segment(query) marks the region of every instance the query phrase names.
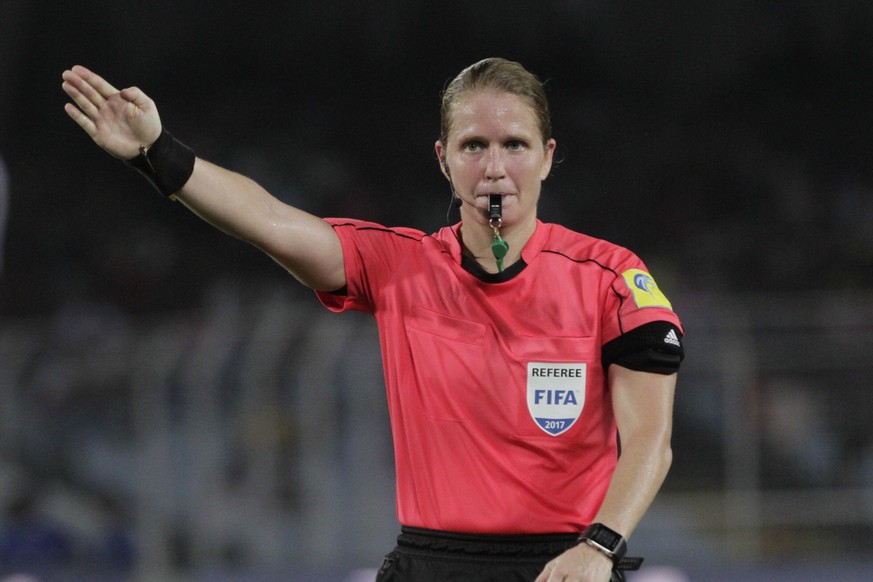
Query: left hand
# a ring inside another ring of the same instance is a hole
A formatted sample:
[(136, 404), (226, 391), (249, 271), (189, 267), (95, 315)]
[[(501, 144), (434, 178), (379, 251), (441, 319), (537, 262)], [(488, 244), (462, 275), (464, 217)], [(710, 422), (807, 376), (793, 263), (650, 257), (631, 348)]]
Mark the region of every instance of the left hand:
[(609, 582), (611, 578), (613, 563), (607, 556), (584, 543), (580, 544), (566, 551), (548, 563), (534, 582)]

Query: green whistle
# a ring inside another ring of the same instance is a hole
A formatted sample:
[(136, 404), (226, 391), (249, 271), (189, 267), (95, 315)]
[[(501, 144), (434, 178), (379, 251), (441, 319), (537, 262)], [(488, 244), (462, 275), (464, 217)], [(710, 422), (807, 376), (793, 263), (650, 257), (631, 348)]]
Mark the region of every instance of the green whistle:
[(504, 270), (503, 265), (503, 258), (507, 255), (509, 247), (508, 243), (502, 238), (496, 232), (494, 238), (491, 244), (491, 250), (496, 259), (498, 271), (501, 272)]

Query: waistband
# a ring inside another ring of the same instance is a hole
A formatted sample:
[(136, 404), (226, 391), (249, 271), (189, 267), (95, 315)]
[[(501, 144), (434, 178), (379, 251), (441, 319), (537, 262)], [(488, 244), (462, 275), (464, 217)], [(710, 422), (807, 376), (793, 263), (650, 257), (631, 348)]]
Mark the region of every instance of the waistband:
[(423, 550), (461, 555), (491, 555), (513, 557), (550, 558), (577, 544), (579, 539), (579, 533), (527, 534), (515, 534), (503, 535), (462, 533), (405, 526), (401, 526), (401, 533), (397, 539), (397, 547), (418, 550)]

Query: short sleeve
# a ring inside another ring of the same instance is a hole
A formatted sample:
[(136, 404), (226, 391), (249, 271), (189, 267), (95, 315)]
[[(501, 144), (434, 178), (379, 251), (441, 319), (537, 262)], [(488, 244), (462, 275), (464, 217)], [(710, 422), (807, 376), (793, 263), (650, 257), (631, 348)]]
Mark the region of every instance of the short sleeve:
[(603, 351), (604, 367), (616, 363), (632, 369), (664, 373), (676, 371), (684, 356), (683, 338), (685, 333), (682, 324), (671, 303), (643, 262), (629, 251), (613, 265), (612, 281), (605, 300), (602, 323), (603, 327)]
[(379, 301), (380, 291), (390, 279), (398, 263), (408, 252), (410, 246), (421, 240), (423, 233), (414, 229), (402, 228), (390, 228), (374, 223), (351, 219), (327, 218), (326, 221), (333, 227), (341, 242), (343, 254), (346, 283), (345, 288), (332, 292), (316, 291), (316, 295), (325, 307), (336, 312), (351, 310), (373, 312)]

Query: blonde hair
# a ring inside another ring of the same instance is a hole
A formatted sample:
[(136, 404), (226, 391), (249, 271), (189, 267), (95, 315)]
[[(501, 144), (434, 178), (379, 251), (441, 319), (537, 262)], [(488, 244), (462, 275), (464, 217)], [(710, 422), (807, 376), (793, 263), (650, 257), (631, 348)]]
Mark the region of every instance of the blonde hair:
[(440, 139), (445, 145), (451, 128), (453, 106), (466, 94), (478, 91), (486, 91), (490, 90), (519, 96), (528, 103), (537, 119), (540, 133), (545, 144), (551, 137), (551, 121), (548, 101), (541, 81), (533, 74), (528, 71), (519, 63), (501, 58), (486, 58), (464, 69), (448, 84), (442, 94), (440, 113)]

